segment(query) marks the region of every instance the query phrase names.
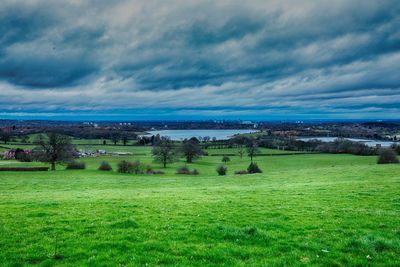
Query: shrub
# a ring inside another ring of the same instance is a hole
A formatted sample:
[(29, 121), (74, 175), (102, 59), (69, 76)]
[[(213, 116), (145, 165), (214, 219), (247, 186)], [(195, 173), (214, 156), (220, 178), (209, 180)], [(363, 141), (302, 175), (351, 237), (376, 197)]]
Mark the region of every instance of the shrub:
[(252, 174), (255, 173), (262, 173), (261, 169), (259, 168), (257, 164), (253, 162), (253, 163), (250, 164), (247, 169), (248, 173)]
[(176, 173), (179, 174), (190, 174), (190, 171), (188, 167), (186, 166), (182, 166), (178, 168)]
[(194, 175), (198, 175), (199, 173), (197, 169), (193, 169), (191, 172), (187, 166), (182, 166), (178, 168), (176, 174), (181, 174)]
[(149, 164), (146, 168), (146, 172), (144, 173), (149, 174), (164, 174), (164, 173), (163, 171), (159, 171), (153, 170), (151, 166)]
[(133, 173), (138, 174), (143, 174), (144, 166), (139, 162), (141, 161), (136, 161), (132, 163)]
[(68, 163), (66, 169), (70, 170), (79, 169), (86, 169), (86, 164), (83, 162), (72, 161)]
[(133, 173), (133, 164), (131, 162), (124, 160), (120, 162), (119, 162), (117, 167), (117, 171), (120, 173)]
[(386, 149), (382, 149), (380, 150), (377, 163), (380, 164), (386, 164), (395, 163), (399, 163), (396, 152), (392, 149), (388, 148)]
[(145, 174), (156, 175), (157, 174), (158, 175), (165, 174), (163, 171), (149, 170), (145, 172), (147, 173)]
[(153, 172), (152, 166), (151, 165), (147, 165), (146, 168), (146, 173), (149, 174)]
[(121, 173), (126, 173), (143, 174), (144, 172), (144, 167), (140, 162), (140, 161), (131, 162), (124, 160), (118, 163), (118, 172)]
[(230, 160), (229, 156), (225, 156), (227, 155), (223, 156), (222, 161), (223, 162), (226, 164), (226, 163), (230, 161)]
[(228, 168), (224, 165), (219, 165), (216, 170), (219, 175), (221, 176), (226, 175), (227, 169)]
[(237, 175), (242, 175), (250, 173), (246, 170), (238, 170), (240, 171), (235, 171), (236, 176)]
[(103, 171), (111, 171), (112, 169), (111, 165), (107, 162), (105, 161), (101, 162), (101, 163), (98, 169), (98, 170)]

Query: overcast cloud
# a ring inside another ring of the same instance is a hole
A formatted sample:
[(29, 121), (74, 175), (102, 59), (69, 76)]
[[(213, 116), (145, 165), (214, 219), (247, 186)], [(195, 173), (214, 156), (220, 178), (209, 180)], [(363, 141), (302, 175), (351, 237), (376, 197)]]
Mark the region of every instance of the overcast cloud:
[(208, 118), (212, 117), (269, 119), (274, 118), (400, 118), (400, 1), (396, 0), (274, 1), (221, 1), (181, 0), (79, 1), (2, 0), (0, 7), (0, 117), (97, 117), (111, 114), (122, 119), (153, 118)]

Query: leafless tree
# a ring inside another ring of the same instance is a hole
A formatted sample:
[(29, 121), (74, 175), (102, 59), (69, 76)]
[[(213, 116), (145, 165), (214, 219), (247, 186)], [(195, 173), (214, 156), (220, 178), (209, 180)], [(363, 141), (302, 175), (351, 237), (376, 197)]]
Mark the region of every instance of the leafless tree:
[(154, 159), (154, 161), (163, 164), (164, 169), (168, 163), (173, 163), (176, 159), (176, 150), (175, 150), (173, 142), (167, 138), (162, 138), (153, 148), (152, 152)]
[(34, 156), (36, 160), (49, 163), (51, 164), (51, 170), (55, 171), (56, 167), (56, 163), (64, 162), (68, 161), (72, 159), (76, 156), (76, 151), (74, 147), (71, 143), (70, 137), (56, 133), (48, 133), (44, 136), (40, 136), (35, 142), (38, 146), (34, 151)]

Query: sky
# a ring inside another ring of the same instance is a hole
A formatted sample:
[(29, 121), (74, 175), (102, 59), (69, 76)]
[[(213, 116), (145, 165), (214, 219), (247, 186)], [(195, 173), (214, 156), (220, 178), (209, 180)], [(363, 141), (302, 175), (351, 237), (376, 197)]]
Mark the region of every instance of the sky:
[(127, 1), (89, 0), (66, 0), (62, 1), (42, 0), (2, 0), (0, 6), (0, 119), (132, 120), (239, 119), (271, 120), (286, 119), (400, 119), (400, 0), (318, 0), (314, 1), (288, 0), (221, 1), (207, 0), (131, 0)]

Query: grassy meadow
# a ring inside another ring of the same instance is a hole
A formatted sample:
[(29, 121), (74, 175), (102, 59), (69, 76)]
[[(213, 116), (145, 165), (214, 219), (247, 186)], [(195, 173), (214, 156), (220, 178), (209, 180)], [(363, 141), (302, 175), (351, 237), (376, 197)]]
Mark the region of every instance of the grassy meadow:
[[(228, 176), (218, 176), (215, 169), (221, 162), (221, 156), (206, 156), (187, 166), (199, 170), (200, 175), (196, 176), (175, 174), (177, 167), (184, 165), (183, 161), (168, 165), (165, 170), (158, 163), (152, 163), (150, 147), (118, 146), (105, 146), (108, 151), (127, 151), (136, 154), (131, 156), (111, 156), (83, 159), (87, 165), (87, 170), (65, 170), (65, 166), (59, 166), (56, 172), (0, 172), (0, 265), (5, 266), (157, 266), (161, 265), (198, 266), (400, 266), (400, 165), (376, 165), (376, 157), (319, 154), (259, 156), (255, 160), (264, 173), (251, 175), (233, 175), (234, 171), (245, 169), (249, 163), (249, 157), (232, 156), (228, 165)], [(154, 169), (165, 171), (165, 175), (144, 175), (120, 174), (115, 171), (117, 162), (123, 159), (136, 160), (152, 165)], [(102, 160), (108, 161), (115, 169), (111, 172), (103, 172), (96, 170)], [(41, 163), (19, 163), (12, 161), (0, 161), (1, 166), (44, 165)], [(208, 154), (236, 153), (232, 150), (211, 149)], [(281, 153), (280, 151), (264, 150), (263, 153)]]

